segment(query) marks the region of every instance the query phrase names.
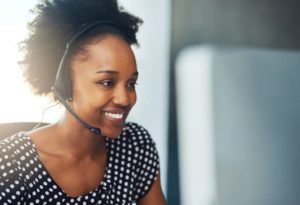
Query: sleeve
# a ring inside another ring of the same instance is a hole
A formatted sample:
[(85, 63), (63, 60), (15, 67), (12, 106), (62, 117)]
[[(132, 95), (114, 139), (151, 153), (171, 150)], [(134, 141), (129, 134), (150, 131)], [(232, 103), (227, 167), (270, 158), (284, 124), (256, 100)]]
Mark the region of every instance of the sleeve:
[(156, 147), (155, 143), (149, 134), (147, 130), (142, 127), (138, 126), (137, 136), (140, 140), (139, 141), (139, 149), (135, 149), (137, 150), (138, 161), (137, 176), (135, 183), (135, 190), (134, 188), (135, 199), (138, 200), (149, 192), (152, 186), (152, 185), (157, 178), (157, 176), (160, 170), (159, 156)]
[(15, 161), (12, 153), (11, 148), (8, 144), (2, 141), (0, 141), (0, 204), (20, 204), (23, 199), (24, 199), (22, 196), (25, 189), (24, 187), (21, 187), (21, 183), (19, 175), (20, 174), (16, 161)]

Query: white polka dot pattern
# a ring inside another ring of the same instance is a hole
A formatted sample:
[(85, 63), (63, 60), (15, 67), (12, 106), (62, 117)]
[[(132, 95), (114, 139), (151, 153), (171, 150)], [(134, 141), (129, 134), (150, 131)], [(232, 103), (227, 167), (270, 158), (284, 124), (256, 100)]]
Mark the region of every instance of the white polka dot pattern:
[(147, 131), (142, 127), (134, 123), (127, 123), (120, 137), (113, 139), (106, 138), (106, 144), (108, 155), (106, 171), (102, 180), (96, 188), (85, 195), (76, 197), (71, 197), (60, 188), (50, 176), (40, 160), (34, 145), (25, 132), (18, 133), (0, 142), (0, 204), (34, 204), (75, 204), (126, 205), (130, 205), (134, 203), (148, 192), (156, 178), (159, 171), (159, 160), (157, 151), (154, 143)]

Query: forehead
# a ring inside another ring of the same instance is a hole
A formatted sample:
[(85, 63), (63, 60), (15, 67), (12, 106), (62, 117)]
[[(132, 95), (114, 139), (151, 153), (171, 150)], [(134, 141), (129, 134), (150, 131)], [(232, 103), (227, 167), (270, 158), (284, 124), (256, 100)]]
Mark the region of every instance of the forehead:
[(83, 53), (80, 53), (74, 56), (73, 61), (71, 63), (71, 67), (76, 68), (76, 64), (85, 64), (88, 69), (92, 72), (94, 70), (105, 67), (106, 68), (117, 69), (121, 71), (126, 70), (124, 71), (129, 71), (136, 72), (136, 63), (134, 54), (129, 44), (124, 40), (120, 37), (115, 35), (104, 35), (106, 36), (101, 35), (101, 36), (93, 38), (92, 40), (87, 43), (84, 47)]

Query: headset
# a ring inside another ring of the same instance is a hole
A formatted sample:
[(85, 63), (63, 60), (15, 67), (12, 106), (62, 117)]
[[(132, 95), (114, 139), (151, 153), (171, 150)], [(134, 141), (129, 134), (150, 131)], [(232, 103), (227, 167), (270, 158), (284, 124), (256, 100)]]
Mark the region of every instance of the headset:
[(70, 97), (72, 96), (72, 84), (69, 76), (68, 73), (66, 64), (70, 54), (70, 50), (76, 41), (77, 40), (85, 33), (95, 28), (103, 26), (109, 26), (116, 29), (118, 31), (122, 34), (123, 34), (121, 26), (115, 23), (108, 21), (99, 21), (88, 24), (85, 24), (81, 25), (77, 32), (72, 33), (70, 39), (66, 45), (66, 47), (62, 58), (59, 64), (59, 65), (56, 77), (54, 84), (51, 89), (59, 101), (79, 122), (93, 133), (99, 136), (101, 135), (101, 129), (96, 127), (94, 127), (89, 124), (80, 118), (72, 109), (68, 104), (66, 101)]

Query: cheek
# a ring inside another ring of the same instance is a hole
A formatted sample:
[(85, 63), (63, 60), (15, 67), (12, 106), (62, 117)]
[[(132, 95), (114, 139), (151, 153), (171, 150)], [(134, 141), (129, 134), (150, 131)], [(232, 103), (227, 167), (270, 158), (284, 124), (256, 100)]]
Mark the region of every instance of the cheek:
[(100, 91), (98, 90), (94, 92), (92, 91), (90, 91), (88, 95), (87, 93), (84, 97), (88, 103), (91, 107), (93, 109), (99, 109), (99, 107), (102, 107), (108, 104), (111, 99), (111, 94), (110, 92)]
[(74, 101), (78, 102), (78, 106), (79, 104), (84, 110), (97, 109), (102, 106), (106, 104), (110, 99), (111, 98), (111, 94), (110, 92), (101, 90), (96, 86), (95, 85), (89, 86), (88, 83), (84, 84), (84, 83), (79, 86), (76, 86), (75, 84), (73, 91), (73, 97)]
[(131, 106), (134, 106), (137, 100), (137, 96), (136, 91), (135, 91), (131, 93), (130, 98)]

